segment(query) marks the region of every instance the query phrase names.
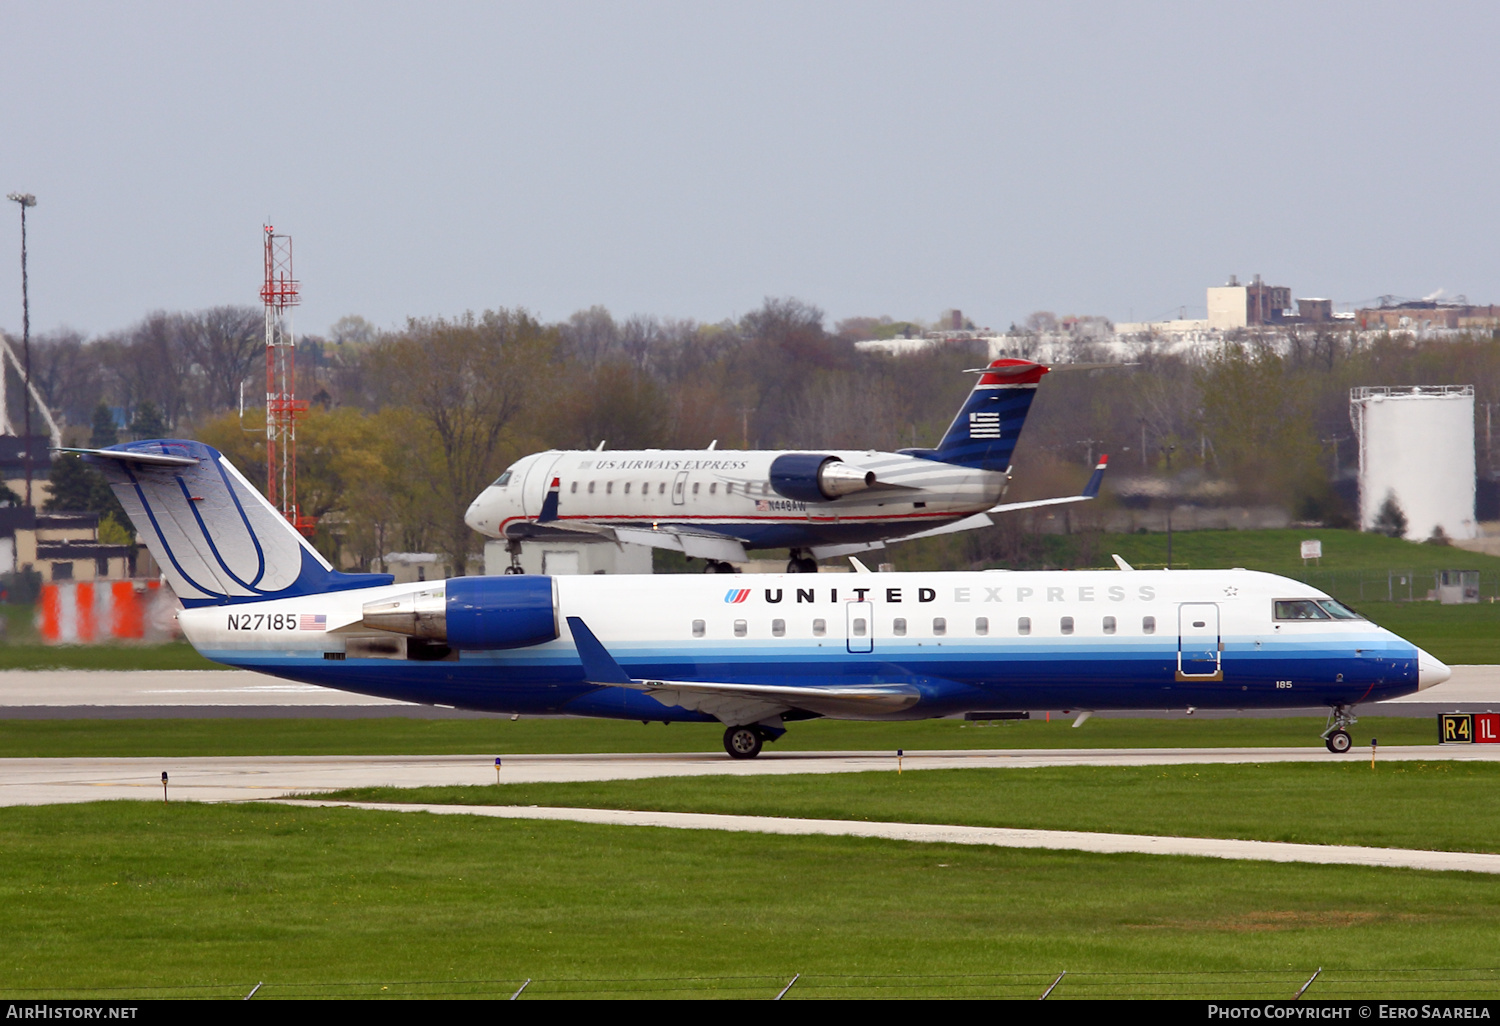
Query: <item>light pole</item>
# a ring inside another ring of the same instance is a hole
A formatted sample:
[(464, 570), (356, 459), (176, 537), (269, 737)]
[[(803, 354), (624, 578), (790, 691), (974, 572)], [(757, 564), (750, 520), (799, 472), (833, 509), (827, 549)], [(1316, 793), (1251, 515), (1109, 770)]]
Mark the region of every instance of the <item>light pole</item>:
[(1167, 570), (1172, 568), (1172, 510), (1174, 495), (1171, 473), (1171, 459), (1176, 445), (1160, 446), (1161, 452), (1165, 455), (1167, 475), (1167, 492), (1168, 496), (1166, 525), (1167, 529), (1167, 543), (1166, 564)]
[[(36, 205), (37, 201), (35, 195), (12, 192), (6, 198), (19, 204), (21, 211), (21, 252), (23, 307), (23, 339), (24, 383), (23, 392), (24, 414), (25, 495), (24, 502), (27, 507), (33, 507), (32, 494), (33, 460), (31, 449), (31, 419), (29, 333), (29, 301), (27, 268), (26, 215), (27, 209)], [(0, 387), (3, 387), (3, 373), (0, 373)]]

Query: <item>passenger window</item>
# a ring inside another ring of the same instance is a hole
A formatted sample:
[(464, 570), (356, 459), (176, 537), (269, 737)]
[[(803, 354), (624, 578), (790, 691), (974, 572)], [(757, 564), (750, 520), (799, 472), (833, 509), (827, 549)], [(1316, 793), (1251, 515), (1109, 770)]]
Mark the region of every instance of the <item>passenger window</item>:
[(595, 492), (595, 488), (596, 482), (590, 481), (588, 484), (587, 491), (589, 494), (593, 494)]
[(989, 623), (987, 617), (978, 617), (975, 621), (975, 632), (977, 636), (987, 636), (989, 631)]
[(907, 626), (905, 618), (895, 618), (892, 625), (892, 630), (894, 635), (899, 637), (906, 635)]
[(1103, 632), (1107, 635), (1113, 635), (1116, 633), (1117, 625), (1116, 617), (1112, 616), (1105, 616), (1103, 619)]
[(782, 637), (786, 635), (785, 619), (774, 619), (772, 622), (772, 635), (775, 637)]
[(852, 634), (856, 637), (862, 637), (866, 636), (867, 630), (867, 624), (864, 618), (860, 617), (854, 619), (852, 625)]
[(700, 484), (699, 482), (694, 482), (692, 488), (692, 494), (695, 495), (699, 494)]
[(664, 495), (666, 486), (665, 482), (663, 482), (659, 485), (658, 494), (660, 495)]
[(1019, 617), (1017, 623), (1018, 634), (1025, 636), (1031, 633), (1031, 617)]
[(700, 619), (692, 621), (692, 636), (696, 638), (701, 638), (705, 636), (705, 621)]
[(734, 621), (734, 636), (742, 638), (747, 635), (747, 621), (741, 619)]
[(630, 482), (626, 482), (624, 486), (624, 494), (626, 495), (630, 494), (631, 484)]
[(734, 487), (733, 483), (726, 483), (726, 495), (732, 495)]
[(578, 483), (576, 480), (571, 483), (570, 488), (570, 493), (576, 494), (578, 489)]
[(826, 620), (819, 618), (812, 621), (812, 632), (815, 637), (822, 637), (826, 635)]
[(606, 483), (606, 495), (612, 494), (613, 483), (614, 482), (610, 481)]
[(1142, 627), (1143, 633), (1148, 635), (1156, 633), (1156, 618), (1153, 616), (1143, 616)]
[(760, 487), (760, 492), (763, 496), (769, 494), (769, 487), (768, 483), (762, 483)]
[(717, 484), (716, 482), (710, 484), (709, 494), (716, 494)]
[(944, 636), (946, 633), (946, 618), (942, 617), (936, 617), (933, 621), (933, 634), (936, 636)]
[(1063, 616), (1060, 621), (1061, 633), (1064, 635), (1071, 635), (1074, 631), (1074, 618), (1070, 616)]

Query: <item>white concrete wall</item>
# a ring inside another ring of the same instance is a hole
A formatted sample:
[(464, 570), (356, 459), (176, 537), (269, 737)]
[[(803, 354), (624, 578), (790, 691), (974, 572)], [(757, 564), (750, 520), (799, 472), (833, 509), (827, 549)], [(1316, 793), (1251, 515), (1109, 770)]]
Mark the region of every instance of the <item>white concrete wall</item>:
[[(611, 574), (649, 574), (653, 572), (652, 549), (643, 546), (623, 545), (602, 541), (546, 540), (522, 542), (521, 565), (526, 573), (555, 575), (604, 573)], [(485, 546), (485, 574), (490, 575), (502, 574), (511, 562), (504, 540), (489, 540)]]

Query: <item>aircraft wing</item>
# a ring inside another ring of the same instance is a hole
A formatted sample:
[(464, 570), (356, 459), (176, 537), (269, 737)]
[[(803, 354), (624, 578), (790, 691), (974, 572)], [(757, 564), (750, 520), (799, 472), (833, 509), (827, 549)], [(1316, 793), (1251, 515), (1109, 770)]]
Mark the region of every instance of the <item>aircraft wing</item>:
[(990, 514), (1054, 505), (1073, 503), (1092, 500), (1097, 496), (1107, 466), (1108, 456), (1103, 455), (1083, 491), (1077, 495), (996, 505), (985, 511), (944, 525), (912, 534), (869, 542), (812, 547), (813, 554), (817, 559), (833, 558), (882, 547), (889, 541), (908, 541), (995, 526)]
[(907, 709), (918, 701), (921, 693), (909, 685), (876, 685), (790, 686), (691, 681), (665, 681), (632, 678), (612, 657), (579, 616), (566, 618), (590, 683), (626, 687), (647, 692), (664, 705), (703, 711), (728, 724), (751, 723), (794, 709), (844, 717), (877, 716)]
[(1108, 455), (1102, 455), (1083, 491), (1078, 495), (1014, 503), (1003, 503), (990, 508), (986, 513), (995, 513), (1046, 506), (1072, 503), (1090, 500), (1097, 497), (1108, 462)]
[(677, 525), (668, 524), (650, 528), (615, 527), (608, 529), (619, 542), (681, 551), (687, 556), (731, 562), (744, 562), (749, 559), (742, 540), (704, 531), (697, 531)]

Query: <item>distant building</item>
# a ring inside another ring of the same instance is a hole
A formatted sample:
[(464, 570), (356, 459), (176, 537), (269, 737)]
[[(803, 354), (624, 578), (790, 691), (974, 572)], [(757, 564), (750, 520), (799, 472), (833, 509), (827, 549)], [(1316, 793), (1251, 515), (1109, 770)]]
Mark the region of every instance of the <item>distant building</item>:
[(1492, 331), (1500, 327), (1500, 305), (1477, 306), (1468, 304), (1461, 296), (1456, 301), (1446, 302), (1435, 300), (1398, 300), (1394, 297), (1385, 297), (1386, 301), (1373, 308), (1363, 308), (1356, 311), (1355, 320), (1361, 330), (1420, 331), (1435, 329)]
[(1254, 327), (1279, 323), (1292, 316), (1291, 303), (1291, 291), (1288, 287), (1265, 285), (1258, 273), (1250, 285), (1240, 285), (1234, 275), (1225, 286), (1207, 288), (1207, 321), (1210, 329), (1228, 329)]
[(99, 518), (97, 514), (82, 512), (40, 513), (28, 507), (2, 507), (0, 511), (0, 574), (31, 570), (38, 572), (44, 583), (129, 578), (135, 571), (137, 546), (100, 544), (97, 537)]
[(50, 485), (47, 479), (52, 464), (51, 439), (46, 435), (36, 435), (29, 438), (0, 434), (0, 478), (16, 495), (25, 498), (26, 454), (29, 447), (32, 455), (32, 494), (33, 504), (40, 508), (50, 496)]

